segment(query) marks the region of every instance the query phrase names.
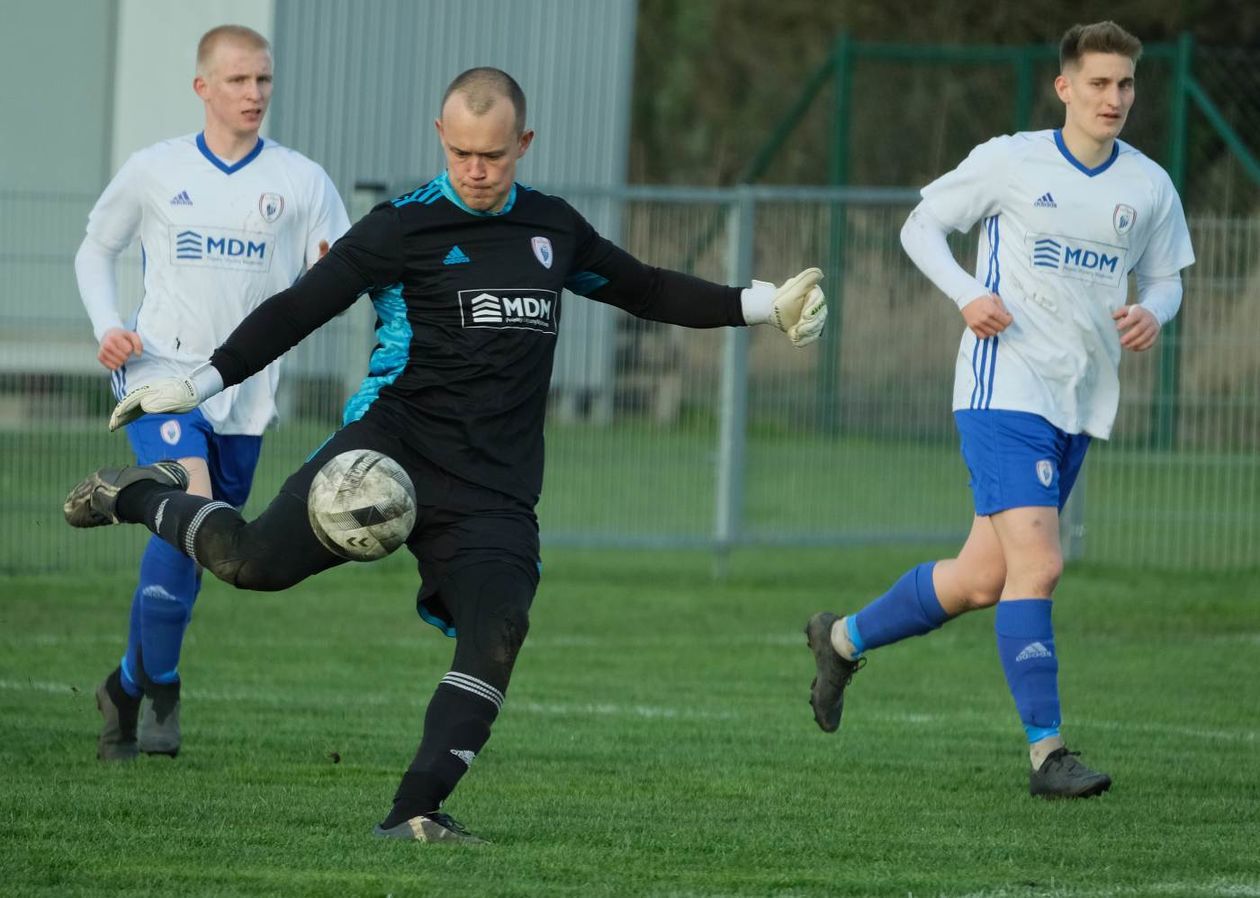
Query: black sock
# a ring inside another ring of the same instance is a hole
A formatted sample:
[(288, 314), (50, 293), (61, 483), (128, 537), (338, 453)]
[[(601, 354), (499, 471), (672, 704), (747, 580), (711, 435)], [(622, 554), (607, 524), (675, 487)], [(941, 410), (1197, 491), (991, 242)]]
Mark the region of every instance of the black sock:
[(153, 480), (142, 480), (124, 488), (119, 493), (115, 502), (115, 511), (121, 521), (132, 523), (148, 523), (146, 512), (150, 504), (149, 500), (156, 495), (181, 492), (171, 487)]
[(115, 509), (120, 519), (127, 522), (144, 524), (155, 534), (180, 551), (194, 557), (186, 537), (189, 526), (196, 522), (199, 528), (205, 521), (207, 506), (215, 506), (211, 511), (228, 510), (239, 517), (238, 513), (228, 504), (192, 494), (152, 481), (140, 481), (123, 489), (117, 497)]
[(502, 700), (502, 693), (483, 681), (452, 670), (440, 683), (428, 706), (421, 744), (395, 795), (393, 808), (381, 826), (387, 829), (415, 816), (435, 812), (450, 794), (487, 741)]

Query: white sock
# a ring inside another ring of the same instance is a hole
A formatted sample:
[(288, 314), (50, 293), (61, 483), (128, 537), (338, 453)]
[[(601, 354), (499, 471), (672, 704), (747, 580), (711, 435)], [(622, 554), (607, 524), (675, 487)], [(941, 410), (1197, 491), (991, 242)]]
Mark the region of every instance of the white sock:
[(1030, 761), (1034, 770), (1039, 770), (1042, 765), (1050, 754), (1064, 746), (1064, 740), (1057, 734), (1030, 744), (1029, 749)]
[(833, 623), (830, 635), (831, 644), (835, 651), (848, 661), (855, 661), (857, 653), (855, 647), (848, 636), (847, 615)]

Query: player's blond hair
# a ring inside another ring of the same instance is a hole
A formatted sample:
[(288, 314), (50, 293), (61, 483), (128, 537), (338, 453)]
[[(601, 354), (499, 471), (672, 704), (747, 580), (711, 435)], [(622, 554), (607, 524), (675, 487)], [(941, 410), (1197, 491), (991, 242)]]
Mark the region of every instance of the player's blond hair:
[(453, 94), (459, 93), (468, 109), (476, 116), (483, 116), (502, 98), (510, 101), (514, 107), (516, 131), (519, 135), (524, 132), (526, 117), (526, 102), (522, 87), (507, 73), (494, 67), (476, 67), (465, 71), (456, 77), (447, 88), (442, 99), (442, 109)]
[(1115, 22), (1108, 20), (1085, 25), (1077, 23), (1066, 31), (1060, 42), (1060, 70), (1066, 69), (1069, 64), (1077, 65), (1086, 53), (1102, 53), (1124, 55), (1136, 65), (1142, 53), (1142, 42)]
[(228, 24), (215, 27), (204, 34), (198, 43), (196, 61), (196, 74), (202, 77), (207, 76), (209, 63), (215, 50), (221, 43), (230, 42), (245, 46), (251, 49), (271, 52), (271, 45), (265, 37), (253, 29), (239, 25)]

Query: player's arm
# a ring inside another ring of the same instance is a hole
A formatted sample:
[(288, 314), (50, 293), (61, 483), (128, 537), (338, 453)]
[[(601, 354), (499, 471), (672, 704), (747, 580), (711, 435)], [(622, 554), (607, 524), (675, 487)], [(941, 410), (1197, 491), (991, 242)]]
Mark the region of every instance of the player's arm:
[(143, 347), (139, 334), (125, 327), (120, 315), (116, 282), (116, 259), (134, 238), (140, 226), (142, 215), (140, 199), (140, 164), (134, 155), (119, 171), (98, 200), (89, 216), (85, 237), (75, 256), (75, 274), (81, 298), (92, 324), (94, 337), (98, 340), (98, 361), (109, 370), (117, 370), (133, 354), (141, 354)]
[(976, 146), (960, 164), (921, 189), (922, 202), (913, 210), (901, 232), (902, 246), (919, 269), (958, 306), (969, 329), (980, 339), (993, 336), (1005, 329), (1013, 320), (998, 295), (959, 266), (948, 246), (946, 238), (951, 231), (967, 232), (982, 218), (996, 214), (1000, 207), (1000, 189), (1013, 156), (1019, 153), (1019, 138), (1001, 136)]
[(948, 227), (938, 221), (924, 203), (913, 210), (902, 228), (900, 238), (907, 255), (932, 283), (958, 306), (968, 327), (977, 337), (982, 339), (996, 335), (1005, 329), (1013, 319), (997, 294), (993, 293), (957, 263), (947, 243)]
[(728, 287), (676, 271), (648, 266), (598, 234), (579, 215), (579, 240), (573, 268), (565, 284), (573, 292), (623, 309), (640, 318), (695, 328), (751, 325), (769, 323), (784, 331), (798, 348), (814, 342), (821, 333), (826, 319), (825, 297), (818, 284), (823, 275), (818, 268), (807, 269), (779, 286), (755, 280), (749, 288)]
[(1113, 312), (1122, 348), (1134, 351), (1145, 351), (1154, 345), (1163, 326), (1176, 315), (1181, 305), (1183, 290), (1180, 272), (1171, 275), (1154, 277), (1138, 273), (1138, 303), (1124, 306)]
[(1135, 267), (1138, 290), (1138, 303), (1124, 306), (1113, 312), (1122, 348), (1134, 351), (1144, 351), (1154, 345), (1162, 327), (1178, 313), (1182, 299), (1181, 269), (1193, 264), (1195, 258), (1183, 209), (1176, 192), (1166, 175), (1157, 183), (1160, 188), (1160, 202), (1150, 237)]
[(290, 288), (271, 297), (246, 317), (212, 355), (209, 361), (185, 378), (163, 378), (129, 392), (115, 408), (109, 426), (112, 431), (147, 413), (181, 412), (190, 410), (211, 396), (263, 369), (323, 324), (351, 306), (363, 292), (397, 283), (402, 273), (402, 241), (395, 208), (387, 204), (363, 218), (333, 248)]
[(334, 185), (322, 169), (315, 165), (316, 175), (313, 181), (310, 205), (311, 210), (305, 243), (305, 260), (307, 269), (312, 266), (327, 254), (332, 244), (349, 230), (350, 225), (344, 205)]

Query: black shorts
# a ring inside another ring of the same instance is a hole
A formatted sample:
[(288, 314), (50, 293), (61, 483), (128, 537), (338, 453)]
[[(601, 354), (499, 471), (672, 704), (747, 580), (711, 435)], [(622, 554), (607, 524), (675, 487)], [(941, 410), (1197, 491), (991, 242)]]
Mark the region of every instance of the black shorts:
[(406, 545), (417, 560), (422, 585), (416, 600), (420, 617), (454, 637), (453, 616), (445, 604), (442, 589), (444, 579), (473, 564), (489, 562), (505, 563), (519, 570), (531, 593), (537, 586), (540, 572), (538, 523), (533, 508), (512, 497), (453, 476), (410, 449), (399, 437), (365, 420), (355, 421), (338, 431), (309, 457), (306, 463), (286, 481), (281, 491), (305, 501), (316, 473), (331, 458), (350, 449), (373, 449), (397, 461), (410, 476), (417, 496), (417, 519)]

